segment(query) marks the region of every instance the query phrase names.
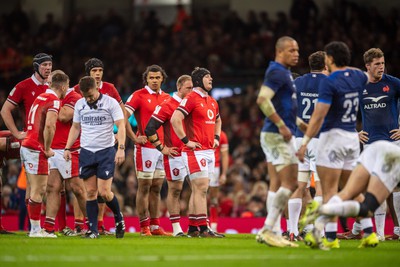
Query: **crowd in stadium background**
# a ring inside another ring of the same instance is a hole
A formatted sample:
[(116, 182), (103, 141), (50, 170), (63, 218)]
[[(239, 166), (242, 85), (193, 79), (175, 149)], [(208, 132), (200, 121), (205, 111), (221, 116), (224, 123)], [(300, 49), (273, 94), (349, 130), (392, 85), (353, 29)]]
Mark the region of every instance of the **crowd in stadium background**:
[[(133, 91), (141, 87), (141, 74), (147, 65), (158, 64), (165, 69), (169, 77), (164, 89), (167, 93), (173, 91), (176, 78), (183, 74), (189, 74), (195, 66), (204, 66), (211, 71), (216, 85), (239, 85), (242, 89), (240, 94), (219, 100), (223, 130), (228, 134), (231, 160), (226, 184), (221, 189), (221, 216), (266, 216), (265, 206), (268, 183), (267, 171), (259, 141), (259, 133), (264, 117), (255, 103), (265, 69), (274, 56), (274, 45), (278, 37), (289, 35), (298, 41), (300, 48), (300, 63), (292, 70), (303, 75), (308, 71), (307, 56), (320, 49), (331, 40), (344, 41), (352, 51), (352, 65), (364, 69), (362, 53), (371, 47), (379, 47), (385, 52), (387, 71), (396, 77), (400, 76), (399, 52), (400, 38), (400, 18), (396, 9), (384, 14), (374, 7), (361, 5), (350, 1), (342, 1), (340, 8), (332, 5), (325, 10), (318, 10), (311, 7), (302, 11), (293, 7), (297, 12), (279, 13), (276, 20), (265, 10), (250, 11), (244, 21), (233, 11), (226, 15), (205, 9), (181, 17), (184, 21), (176, 21), (171, 25), (161, 24), (159, 17), (163, 15), (150, 11), (142, 14), (141, 23), (129, 26), (120, 15), (111, 9), (104, 15), (88, 16), (77, 12), (72, 19), (64, 25), (52, 19), (52, 15), (34, 31), (32, 23), (24, 10), (16, 8), (10, 13), (0, 15), (0, 103), (1, 107), (13, 85), (32, 74), (32, 56), (42, 51), (53, 55), (53, 69), (62, 69), (71, 77), (71, 87), (84, 75), (84, 62), (91, 57), (101, 58), (106, 66), (104, 80), (114, 83), (124, 101)], [(133, 144), (127, 144), (126, 162), (115, 173), (114, 189), (123, 205), (124, 215), (135, 215), (136, 180), (133, 168)], [(7, 212), (19, 210), (16, 185), (20, 167), (18, 162), (10, 162), (3, 178), (3, 199)]]

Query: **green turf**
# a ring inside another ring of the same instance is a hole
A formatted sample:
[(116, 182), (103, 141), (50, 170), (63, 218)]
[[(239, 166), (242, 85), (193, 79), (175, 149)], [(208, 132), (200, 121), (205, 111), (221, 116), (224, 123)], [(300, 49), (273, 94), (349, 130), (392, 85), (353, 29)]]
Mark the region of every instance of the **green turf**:
[(300, 266), (316, 266), (320, 267), (335, 266), (343, 267), (350, 266), (372, 266), (376, 267), (399, 266), (400, 241), (389, 241), (381, 242), (376, 248), (362, 249), (357, 248), (359, 241), (341, 241), (341, 248), (329, 251), (312, 250), (301, 243), (299, 248), (274, 248), (259, 244), (255, 240), (254, 235), (228, 235), (223, 239), (156, 237), (141, 237), (137, 234), (126, 234), (125, 239), (117, 239), (113, 236), (102, 237), (96, 240), (88, 240), (77, 237), (60, 237), (56, 239), (38, 239), (28, 238), (24, 232), (16, 235), (0, 235), (0, 267), (17, 266), (31, 267), (36, 266), (51, 266), (55, 267), (62, 266), (74, 266), (78, 267), (101, 266), (115, 267), (126, 266), (134, 267), (139, 266), (191, 266), (219, 267), (226, 266)]

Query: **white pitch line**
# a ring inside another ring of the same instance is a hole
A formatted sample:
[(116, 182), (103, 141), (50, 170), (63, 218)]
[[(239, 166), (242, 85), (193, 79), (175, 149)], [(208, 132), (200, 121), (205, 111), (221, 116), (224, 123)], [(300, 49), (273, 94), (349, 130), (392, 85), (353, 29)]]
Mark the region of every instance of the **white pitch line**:
[(238, 255), (234, 254), (214, 255), (171, 255), (161, 256), (153, 255), (131, 256), (98, 256), (90, 255), (82, 256), (38, 255), (27, 255), (20, 257), (5, 255), (0, 256), (0, 262), (114, 262), (122, 262), (133, 261), (146, 262), (167, 261), (171, 262), (180, 261), (214, 261), (216, 260), (221, 261), (244, 260), (291, 260), (295, 261), (297, 260), (318, 259), (332, 259), (337, 256), (328, 253), (324, 255), (315, 255), (311, 257), (308, 255), (274, 255), (258, 254)]

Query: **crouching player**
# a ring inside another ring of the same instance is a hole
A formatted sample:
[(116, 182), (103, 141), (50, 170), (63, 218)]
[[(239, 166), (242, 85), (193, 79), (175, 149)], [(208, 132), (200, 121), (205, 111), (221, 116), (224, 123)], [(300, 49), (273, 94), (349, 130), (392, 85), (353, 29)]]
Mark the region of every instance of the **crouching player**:
[[(400, 148), (392, 143), (385, 141), (377, 141), (367, 147), (358, 159), (358, 164), (352, 172), (348, 181), (342, 191), (334, 196), (335, 201), (320, 206), (315, 200), (308, 205), (305, 215), (300, 222), (301, 227), (310, 222), (315, 221), (315, 226), (314, 230), (306, 235), (305, 240), (306, 244), (314, 248), (326, 249), (323, 245), (320, 234), (325, 225), (333, 216), (354, 217), (358, 217), (368, 218), (374, 215), (375, 210), (382, 204), (400, 181)], [(363, 230), (364, 235), (358, 248), (371, 247), (378, 246), (379, 240), (377, 236), (373, 231), (373, 223), (365, 225)], [(361, 202), (353, 200), (365, 191), (366, 193)]]

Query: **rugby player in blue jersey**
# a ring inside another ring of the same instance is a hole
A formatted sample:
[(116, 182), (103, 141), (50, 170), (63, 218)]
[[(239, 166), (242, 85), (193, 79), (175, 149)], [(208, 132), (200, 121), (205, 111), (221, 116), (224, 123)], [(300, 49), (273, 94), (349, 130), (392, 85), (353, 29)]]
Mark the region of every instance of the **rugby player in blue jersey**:
[[(400, 132), (398, 120), (399, 115), (398, 104), (400, 97), (400, 79), (384, 73), (385, 69), (385, 61), (384, 54), (380, 48), (371, 48), (365, 52), (363, 56), (365, 65), (369, 76), (369, 82), (363, 89), (360, 95), (360, 106), (362, 118), (362, 131), (359, 132), (359, 137), (365, 148), (376, 141), (383, 140), (388, 141), (400, 146)], [(387, 206), (385, 200), (380, 207), (376, 210), (374, 215), (377, 235), (381, 242), (385, 239), (384, 231)], [(353, 230), (342, 236), (347, 239), (361, 239), (361, 225), (356, 222), (353, 226)], [(395, 225), (394, 234), (390, 238), (398, 239), (400, 234), (398, 222), (400, 210), (393, 209), (392, 215)], [(400, 194), (398, 186), (392, 196), (394, 207), (400, 209)]]
[[(299, 236), (298, 225), (299, 218), (302, 208), (303, 198), (307, 196), (307, 187), (310, 183), (311, 176), (313, 173), (317, 191), (315, 198), (318, 202), (322, 203), (322, 194), (318, 175), (316, 171), (316, 154), (315, 156), (318, 139), (318, 134), (308, 144), (304, 163), (299, 162), (298, 169), (298, 187), (288, 201), (289, 222), (290, 236), (290, 241), (294, 241), (303, 239)], [(325, 62), (325, 52), (321, 51), (317, 51), (309, 56), (308, 60), (310, 68), (310, 73), (304, 75), (294, 80), (297, 92), (297, 103), (298, 105), (297, 116), (307, 123), (308, 123), (314, 110), (314, 107), (318, 99), (318, 90), (320, 82), (327, 77), (328, 71)], [(300, 147), (302, 141), (303, 133), (300, 129), (296, 129), (296, 147)]]
[[(326, 58), (326, 62), (330, 75), (320, 83), (318, 94), (318, 101), (316, 105), (306, 132), (302, 140), (302, 144), (298, 151), (299, 160), (303, 162), (307, 146), (311, 139), (320, 132), (319, 142), (317, 148), (317, 157), (316, 161), (317, 169), (321, 182), (324, 203), (334, 203), (338, 201), (335, 195), (339, 187), (343, 188), (359, 155), (360, 151), (356, 129), (357, 112), (359, 107), (360, 99), (359, 93), (368, 81), (368, 74), (356, 69), (348, 67), (351, 58), (349, 48), (345, 43), (335, 41), (325, 45)], [(340, 248), (339, 242), (336, 236), (338, 227), (336, 217), (320, 216), (315, 222), (315, 229), (305, 237), (305, 242), (310, 237), (317, 241), (319, 247), (330, 248)], [(372, 225), (363, 225), (365, 237), (372, 233)], [(320, 233), (325, 226), (325, 238), (321, 240)]]
[[(257, 241), (264, 243), (270, 246), (281, 247), (289, 246), (294, 247), (299, 246), (282, 238), (280, 231), (276, 233), (273, 228), (293, 191), (297, 188), (297, 169), (298, 161), (295, 155), (295, 141), (294, 136), (296, 128), (296, 115), (297, 109), (296, 92), (290, 70), (290, 68), (297, 64), (299, 56), (299, 48), (295, 39), (285, 36), (278, 39), (275, 48), (276, 52), (275, 61), (271, 61), (265, 74), (264, 81), (257, 99), (257, 103), (262, 111), (266, 116), (260, 139), (268, 161), (272, 164), (280, 183), (280, 187), (276, 192), (272, 202), (270, 196), (268, 199), (271, 203), (267, 203), (268, 208), (268, 215), (265, 221), (264, 226), (257, 235)], [(306, 126), (302, 123), (298, 121), (303, 130)]]

